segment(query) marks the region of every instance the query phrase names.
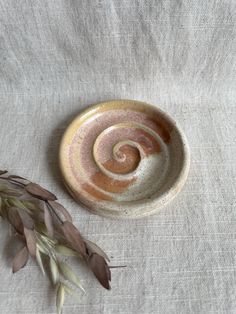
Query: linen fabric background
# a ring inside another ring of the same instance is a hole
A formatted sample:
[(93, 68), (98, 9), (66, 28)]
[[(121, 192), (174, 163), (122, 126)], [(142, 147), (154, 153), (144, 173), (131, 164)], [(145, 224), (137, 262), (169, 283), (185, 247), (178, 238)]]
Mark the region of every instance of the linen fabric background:
[[(110, 256), (112, 265), (127, 265), (127, 267), (112, 270), (112, 291), (102, 289), (87, 268), (79, 263), (72, 262), (87, 292), (78, 305), (71, 297), (67, 297), (63, 313), (74, 314), (107, 314), (236, 313), (236, 190), (235, 186), (236, 168), (236, 74), (236, 1), (224, 0), (199, 1), (109, 0), (58, 0), (30, 1), (0, 0), (0, 168), (27, 177), (51, 190), (70, 211), (76, 224), (84, 236), (99, 244)], [(142, 100), (161, 107), (180, 123), (189, 141), (191, 152), (191, 168), (189, 177), (184, 189), (177, 199), (153, 216), (144, 219), (127, 221), (114, 221), (91, 214), (73, 201), (64, 188), (58, 166), (58, 146), (62, 135), (69, 122), (87, 105), (116, 98)], [(0, 314), (56, 313), (54, 291), (33, 260), (14, 276), (11, 271), (12, 243), (9, 239), (10, 230), (7, 224), (0, 221)]]

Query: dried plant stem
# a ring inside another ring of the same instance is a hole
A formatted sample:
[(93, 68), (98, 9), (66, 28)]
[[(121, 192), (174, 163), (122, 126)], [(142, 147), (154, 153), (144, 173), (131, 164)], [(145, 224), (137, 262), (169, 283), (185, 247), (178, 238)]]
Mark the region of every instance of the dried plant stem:
[(54, 209), (47, 200), (46, 202), (45, 200), (46, 205), (49, 209), (50, 210), (52, 211), (57, 218), (60, 223), (63, 224), (63, 221)]
[[(59, 204), (55, 195), (42, 187), (23, 178), (18, 176), (7, 176), (7, 171), (0, 171), (0, 180), (5, 183), (0, 185), (0, 216), (5, 219), (10, 223), (22, 240), (23, 248), (18, 252), (13, 261), (13, 272), (17, 272), (27, 264), (29, 256), (35, 258), (44, 275), (46, 263), (50, 266), (51, 279), (57, 290), (57, 305), (58, 313), (61, 313), (66, 293), (70, 294), (78, 300), (79, 296), (77, 292), (65, 283), (66, 280), (71, 285), (84, 291), (79, 279), (72, 269), (62, 260), (64, 256), (73, 256), (85, 260), (87, 264), (103, 287), (110, 290), (110, 283), (111, 277), (110, 268), (107, 263), (108, 257), (102, 249), (92, 242), (84, 239), (72, 222), (72, 217), (63, 205)], [(42, 200), (46, 206), (42, 206)], [(114, 266), (117, 268), (122, 266)]]

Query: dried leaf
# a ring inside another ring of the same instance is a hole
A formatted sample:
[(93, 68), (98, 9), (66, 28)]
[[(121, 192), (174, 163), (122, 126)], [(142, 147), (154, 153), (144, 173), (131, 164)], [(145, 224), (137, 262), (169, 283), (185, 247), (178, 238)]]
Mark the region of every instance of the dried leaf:
[(58, 244), (58, 245), (55, 246), (55, 249), (57, 253), (64, 256), (68, 256), (73, 257), (71, 256), (81, 257), (81, 255), (77, 252), (63, 245)]
[(86, 249), (83, 238), (78, 230), (71, 222), (67, 221), (65, 221), (62, 225), (61, 227), (65, 237), (74, 249), (84, 256), (86, 255)]
[(18, 212), (15, 207), (10, 207), (8, 210), (8, 219), (11, 224), (19, 234), (23, 234), (23, 225), (22, 221)]
[(84, 239), (85, 244), (88, 250), (92, 253), (97, 253), (97, 254), (102, 256), (103, 257), (108, 261), (110, 261), (107, 255), (99, 246), (92, 242), (86, 239)]
[(47, 229), (49, 236), (51, 236), (52, 237), (54, 233), (53, 223), (51, 214), (48, 208), (47, 207), (46, 205), (44, 208), (44, 221), (47, 228)]
[(64, 285), (60, 283), (58, 286), (57, 291), (57, 296), (56, 300), (57, 312), (59, 314), (61, 314), (63, 305), (64, 305), (65, 295), (65, 290), (63, 286)]
[(38, 247), (37, 245), (36, 254), (36, 259), (39, 266), (43, 274), (44, 276), (45, 274), (45, 270), (44, 268), (42, 259), (40, 251), (38, 248)]
[(45, 189), (39, 185), (31, 182), (25, 188), (26, 191), (33, 196), (39, 199), (46, 201), (48, 200), (53, 201), (57, 199), (56, 196), (49, 191)]
[(50, 267), (52, 278), (52, 280), (53, 284), (57, 284), (59, 280), (59, 272), (57, 264), (53, 258), (51, 256), (50, 259)]
[(7, 170), (0, 170), (0, 175), (2, 175), (8, 172)]
[(65, 278), (73, 283), (83, 291), (85, 292), (85, 291), (82, 285), (81, 284), (79, 279), (73, 271), (66, 263), (62, 262), (59, 265), (61, 273), (62, 273)]
[(110, 289), (110, 285), (109, 282), (111, 279), (111, 275), (110, 270), (104, 258), (101, 256), (95, 253), (94, 253), (88, 257), (88, 263), (91, 269), (98, 280), (104, 288), (109, 289)]
[(34, 222), (32, 218), (30, 216), (25, 210), (17, 208), (14, 208), (17, 210), (22, 222), (25, 228), (33, 230), (34, 228)]
[(53, 208), (55, 210), (63, 214), (65, 220), (68, 221), (72, 222), (72, 218), (68, 211), (66, 210), (64, 206), (57, 202), (53, 201), (49, 201), (49, 203)]
[(27, 246), (30, 254), (33, 257), (37, 256), (36, 255), (36, 239), (34, 231), (25, 227), (24, 228), (24, 232), (26, 239)]
[(13, 260), (12, 267), (13, 273), (17, 272), (18, 271), (25, 266), (28, 260), (29, 255), (26, 246), (24, 246), (17, 254)]

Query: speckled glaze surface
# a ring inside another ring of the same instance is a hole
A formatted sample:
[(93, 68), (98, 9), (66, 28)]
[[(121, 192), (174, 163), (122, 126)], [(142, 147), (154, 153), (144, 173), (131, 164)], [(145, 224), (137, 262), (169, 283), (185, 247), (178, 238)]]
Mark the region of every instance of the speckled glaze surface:
[(188, 173), (190, 161), (188, 144), (184, 135), (177, 124), (166, 114), (158, 108), (136, 100), (116, 100), (95, 105), (87, 109), (74, 119), (67, 129), (63, 137), (60, 148), (60, 165), (66, 186), (73, 197), (95, 213), (103, 216), (115, 218), (136, 218), (152, 214), (175, 197), (185, 183)]

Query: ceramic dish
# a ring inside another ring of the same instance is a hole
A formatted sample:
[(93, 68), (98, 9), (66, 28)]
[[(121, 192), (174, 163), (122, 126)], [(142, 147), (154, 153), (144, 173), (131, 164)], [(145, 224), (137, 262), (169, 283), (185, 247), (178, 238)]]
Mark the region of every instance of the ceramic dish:
[(158, 108), (139, 101), (129, 100), (117, 100), (99, 104), (89, 108), (77, 116), (67, 129), (63, 137), (60, 148), (60, 165), (66, 186), (74, 199), (82, 203), (89, 209), (95, 213), (103, 216), (115, 218), (135, 218), (150, 215), (173, 199), (182, 188), (188, 175), (190, 160), (189, 148), (184, 134), (174, 120)]

